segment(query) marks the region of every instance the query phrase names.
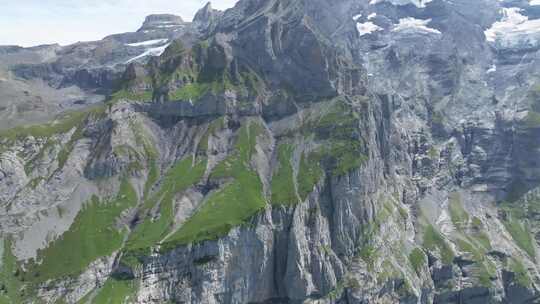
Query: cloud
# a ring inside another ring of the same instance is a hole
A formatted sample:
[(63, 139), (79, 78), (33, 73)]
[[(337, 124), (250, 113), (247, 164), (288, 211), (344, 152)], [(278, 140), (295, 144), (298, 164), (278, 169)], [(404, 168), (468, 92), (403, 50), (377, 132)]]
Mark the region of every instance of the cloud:
[[(198, 9), (204, 6), (208, 0), (91, 0), (56, 0), (52, 1), (34, 0), (15, 1), (11, 0), (0, 0), (0, 6), (3, 10), (0, 14), (0, 45), (9, 44), (13, 45), (30, 46), (42, 44), (59, 43), (64, 45), (82, 41), (98, 40), (110, 34), (133, 31), (138, 29), (147, 15), (155, 13), (170, 13), (180, 15), (186, 20), (190, 20)], [(225, 9), (233, 6), (237, 0), (215, 0), (211, 2), (215, 8)]]

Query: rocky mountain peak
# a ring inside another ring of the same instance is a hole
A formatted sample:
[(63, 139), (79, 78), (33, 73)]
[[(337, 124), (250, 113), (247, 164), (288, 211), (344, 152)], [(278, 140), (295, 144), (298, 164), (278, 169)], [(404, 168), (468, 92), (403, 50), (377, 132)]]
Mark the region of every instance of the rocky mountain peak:
[(216, 25), (216, 23), (219, 18), (223, 13), (219, 10), (213, 9), (211, 2), (208, 2), (203, 8), (198, 11), (194, 17), (193, 21), (194, 25), (202, 31), (207, 31), (211, 28)]
[(199, 21), (203, 21), (208, 19), (209, 15), (210, 15), (217, 10), (213, 9), (211, 2), (208, 2), (203, 8), (199, 9), (195, 15), (193, 20), (194, 22)]
[(154, 14), (147, 16), (142, 26), (139, 30), (140, 31), (155, 29), (164, 29), (177, 27), (185, 24), (184, 20), (179, 16), (171, 14)]

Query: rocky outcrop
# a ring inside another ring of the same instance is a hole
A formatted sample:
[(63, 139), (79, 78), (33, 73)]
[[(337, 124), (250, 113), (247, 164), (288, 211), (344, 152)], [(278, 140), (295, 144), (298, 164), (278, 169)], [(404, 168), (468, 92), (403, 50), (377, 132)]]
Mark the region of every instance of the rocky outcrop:
[(222, 14), (222, 12), (218, 10), (212, 8), (210, 1), (205, 6), (196, 13), (193, 19), (193, 23), (203, 32), (209, 33), (213, 32), (218, 21)]
[(186, 22), (179, 16), (168, 14), (155, 14), (147, 16), (142, 26), (139, 31), (150, 30), (158, 28), (173, 27), (182, 25)]

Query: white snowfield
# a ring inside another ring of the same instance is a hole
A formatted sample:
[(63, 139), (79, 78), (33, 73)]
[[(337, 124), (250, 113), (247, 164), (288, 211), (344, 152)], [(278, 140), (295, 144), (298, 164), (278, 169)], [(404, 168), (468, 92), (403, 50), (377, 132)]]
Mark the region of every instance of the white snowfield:
[[(490, 28), (485, 31), (486, 41), (493, 43), (498, 47), (507, 48), (523, 46), (536, 46), (540, 44), (540, 19), (530, 21), (528, 17), (521, 14), (522, 9), (513, 7), (515, 8), (503, 8), (502, 11), (503, 16), (501, 20), (494, 23)], [(536, 2), (540, 2), (540, 0), (534, 0), (530, 3)]]
[(164, 25), (157, 25), (156, 28), (167, 28), (180, 27), (183, 25), (177, 24), (166, 24)]
[(127, 62), (126, 60), (126, 64), (128, 64), (132, 62), (143, 58), (149, 56), (160, 56), (170, 44), (171, 43), (169, 43), (162, 46), (157, 47), (148, 49), (143, 53), (140, 55), (130, 59)]
[(168, 42), (168, 39), (157, 39), (153, 40), (150, 40), (134, 43), (125, 44), (128, 46), (135, 47), (143, 46), (147, 46), (161, 44)]
[(534, 6), (540, 6), (540, 0), (530, 0), (529, 5)]
[(428, 27), (428, 24), (432, 21), (429, 19), (423, 20), (409, 17), (407, 18), (403, 18), (399, 20), (399, 24), (395, 25), (395, 27), (391, 30), (394, 32), (420, 33), (442, 34), (439, 30), (432, 28)]
[[(400, 19), (398, 24), (393, 27), (392, 32), (412, 33), (429, 34), (435, 34), (439, 35), (442, 34), (439, 30), (429, 27), (428, 25), (431, 21), (431, 19), (427, 19), (425, 20), (409, 17)], [(358, 32), (360, 36), (364, 36), (375, 32), (384, 30), (381, 27), (370, 21), (369, 21), (363, 23), (359, 22), (356, 23), (356, 27)], [(368, 20), (370, 20), (376, 17), (376, 14), (372, 14), (368, 16)], [(358, 15), (352, 18), (356, 21), (360, 19)], [(378, 0), (371, 0), (376, 1)]]
[(356, 24), (357, 30), (360, 36), (362, 36), (370, 34), (377, 31), (383, 30), (383, 29), (372, 22), (369, 21), (364, 23), (359, 23), (359, 22)]
[[(410, 4), (412, 4), (420, 8), (424, 8), (425, 7), (427, 3), (434, 1), (432, 0), (371, 0), (370, 3), (372, 5), (383, 2), (389, 2), (393, 4), (394, 5), (398, 5), (402, 6)], [(539, 1), (537, 0), (532, 0), (535, 1)]]

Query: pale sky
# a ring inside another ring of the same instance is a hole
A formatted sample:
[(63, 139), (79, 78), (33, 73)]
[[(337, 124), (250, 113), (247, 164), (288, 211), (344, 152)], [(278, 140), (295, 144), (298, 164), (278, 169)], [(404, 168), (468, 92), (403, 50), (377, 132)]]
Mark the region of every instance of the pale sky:
[[(190, 20), (199, 8), (204, 6), (209, 0), (0, 0), (0, 45), (18, 45), (27, 47), (43, 44), (59, 43), (65, 45), (81, 41), (99, 40), (108, 35), (118, 33), (136, 31), (142, 24), (147, 15), (155, 13), (169, 13), (182, 16), (186, 20)], [(233, 6), (237, 0), (212, 0), (213, 8), (225, 9)]]

